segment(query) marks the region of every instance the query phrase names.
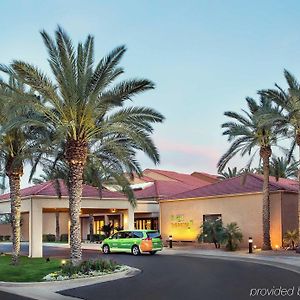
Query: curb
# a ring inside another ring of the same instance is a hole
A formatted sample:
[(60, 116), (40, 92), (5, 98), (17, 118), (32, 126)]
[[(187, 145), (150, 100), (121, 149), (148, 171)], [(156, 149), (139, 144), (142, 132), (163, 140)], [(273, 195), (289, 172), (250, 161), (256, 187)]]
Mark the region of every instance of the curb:
[(72, 279), (57, 281), (53, 281), (31, 282), (8, 282), (0, 281), (0, 288), (3, 287), (45, 287), (49, 288), (54, 287), (60, 288), (61, 286), (68, 285), (76, 284), (76, 286), (82, 285), (81, 286), (93, 284), (95, 280), (98, 283), (115, 280), (123, 278), (132, 277), (140, 273), (142, 270), (132, 267), (126, 266), (126, 269), (118, 272), (110, 273), (104, 275), (81, 278)]

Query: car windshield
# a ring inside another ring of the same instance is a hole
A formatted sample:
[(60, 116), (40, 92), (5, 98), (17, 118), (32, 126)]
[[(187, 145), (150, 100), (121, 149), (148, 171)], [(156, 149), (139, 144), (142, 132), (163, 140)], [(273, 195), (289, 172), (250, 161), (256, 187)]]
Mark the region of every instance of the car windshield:
[(151, 231), (153, 232), (148, 232), (146, 233), (149, 238), (161, 238), (160, 233), (157, 231)]

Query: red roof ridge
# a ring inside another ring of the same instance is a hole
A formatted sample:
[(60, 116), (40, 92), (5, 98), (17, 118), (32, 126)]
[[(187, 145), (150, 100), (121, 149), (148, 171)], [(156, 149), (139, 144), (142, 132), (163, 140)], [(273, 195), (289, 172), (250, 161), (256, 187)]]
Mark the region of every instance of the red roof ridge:
[(55, 180), (51, 180), (41, 183), (41, 188), (36, 191), (35, 194), (36, 195), (38, 195), (41, 191), (45, 189), (51, 184), (53, 184), (51, 183)]
[(148, 170), (149, 170), (157, 173), (164, 176), (169, 178), (173, 180), (174, 180), (184, 183), (186, 182), (177, 178), (176, 179), (164, 173), (167, 172), (174, 173), (180, 175), (184, 175), (191, 176), (190, 174), (186, 173), (179, 173), (175, 171), (164, 170), (158, 169), (154, 169), (148, 168), (143, 171)]

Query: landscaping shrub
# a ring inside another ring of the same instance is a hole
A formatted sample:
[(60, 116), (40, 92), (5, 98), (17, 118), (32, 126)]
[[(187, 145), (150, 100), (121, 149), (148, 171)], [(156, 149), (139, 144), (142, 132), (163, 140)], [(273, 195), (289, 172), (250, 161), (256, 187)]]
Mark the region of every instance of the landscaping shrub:
[(214, 220), (205, 220), (201, 226), (201, 232), (198, 236), (198, 242), (203, 242), (214, 243), (215, 247), (215, 248), (219, 248), (223, 238), (223, 226), (222, 221), (221, 219), (218, 219)]
[(91, 271), (92, 273), (93, 271), (104, 272), (110, 272), (114, 271), (119, 268), (119, 266), (115, 261), (111, 260), (108, 260), (98, 259), (96, 260), (90, 260), (82, 261), (79, 265), (73, 266), (70, 261), (62, 267), (62, 275), (71, 277), (72, 275), (79, 274), (89, 275)]
[[(98, 242), (102, 241), (107, 237), (103, 234), (94, 234), (93, 237), (93, 241)], [(90, 240), (90, 234), (87, 235), (87, 240)]]
[(4, 240), (6, 241), (10, 241), (11, 237), (10, 235), (6, 235), (5, 237), (4, 235)]
[(234, 251), (238, 248), (238, 244), (242, 241), (243, 237), (242, 233), (236, 222), (232, 222), (232, 223), (227, 224), (223, 232), (223, 241), (226, 245), (226, 249), (230, 251)]
[(221, 218), (213, 221), (211, 220), (204, 221), (201, 227), (201, 232), (198, 236), (198, 242), (205, 242), (214, 243), (216, 248), (220, 248), (220, 244), (225, 244), (226, 249), (230, 251), (234, 251), (238, 248), (238, 244), (242, 241), (243, 237), (241, 230), (235, 222), (227, 224), (225, 228), (222, 224)]
[(291, 250), (295, 250), (297, 245), (299, 241), (299, 234), (297, 229), (293, 229), (295, 230), (287, 230), (287, 232), (285, 233), (283, 241), (286, 248)]
[(2, 235), (0, 235), (0, 242), (3, 241), (4, 241), (4, 236)]
[(68, 234), (61, 234), (60, 239), (61, 242), (68, 242)]
[(55, 242), (55, 235), (53, 234), (47, 234), (43, 235), (43, 242)]

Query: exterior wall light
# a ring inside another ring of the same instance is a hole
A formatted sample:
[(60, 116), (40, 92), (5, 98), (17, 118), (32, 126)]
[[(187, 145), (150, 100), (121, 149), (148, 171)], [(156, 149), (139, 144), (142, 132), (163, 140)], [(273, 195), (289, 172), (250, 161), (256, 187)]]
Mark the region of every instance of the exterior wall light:
[(249, 237), (248, 241), (249, 245), (249, 252), (250, 254), (253, 253), (253, 241), (252, 237)]
[(168, 240), (169, 244), (169, 248), (172, 248), (173, 240), (173, 239), (172, 235), (169, 235), (169, 239)]

